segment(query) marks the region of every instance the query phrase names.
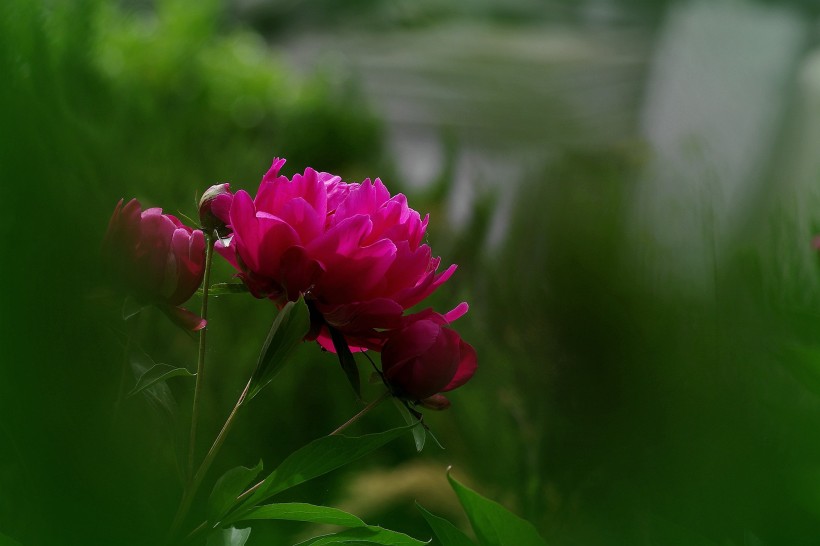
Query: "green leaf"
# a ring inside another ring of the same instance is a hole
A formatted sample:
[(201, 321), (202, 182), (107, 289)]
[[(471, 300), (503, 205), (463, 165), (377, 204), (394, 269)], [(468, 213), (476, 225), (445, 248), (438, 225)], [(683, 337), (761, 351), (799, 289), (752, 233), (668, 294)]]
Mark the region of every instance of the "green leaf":
[(240, 466), (231, 469), (224, 473), (216, 482), (208, 500), (207, 507), (207, 513), (208, 521), (214, 522), (218, 521), (229, 512), (234, 505), (237, 498), (256, 478), (262, 470), (263, 466), (262, 459), (254, 468), (248, 468)]
[(509, 511), (497, 503), (482, 496), (458, 482), (448, 473), (448, 478), (468, 517), (479, 541), (482, 546), (545, 546), (545, 542), (539, 535), (532, 524)]
[[(176, 401), (168, 385), (163, 382), (158, 382), (141, 390), (140, 394), (152, 410), (160, 419), (160, 431), (166, 434), (169, 443), (173, 446), (177, 472), (181, 480), (184, 466), (178, 424), (178, 409)], [(128, 349), (128, 360), (136, 381), (157, 364), (138, 344), (131, 342)]]
[[(340, 544), (345, 544), (348, 546), (366, 546), (370, 544), (378, 544), (367, 540), (361, 540), (353, 538), (336, 537), (341, 539)], [(295, 545), (296, 546), (301, 546), (304, 544), (313, 544), (313, 542), (305, 541)], [(310, 540), (316, 540), (320, 538), (330, 537), (334, 535), (324, 535), (321, 537), (315, 537)]]
[[(249, 291), (247, 287), (244, 283), (216, 283), (209, 286), (208, 296), (217, 296), (248, 293)], [(199, 296), (203, 295), (203, 291), (201, 288), (196, 291)]]
[(181, 367), (176, 367), (166, 364), (159, 363), (155, 365), (140, 376), (135, 386), (126, 396), (130, 397), (160, 382), (170, 378), (180, 376), (195, 377), (196, 374), (191, 372), (185, 368)]
[(288, 302), (278, 313), (263, 346), (257, 365), (252, 378), (252, 385), (248, 395), (248, 401), (252, 398), (266, 386), (280, 370), (286, 362), (287, 357), (302, 341), (309, 330), (310, 324), (309, 310), (302, 297), (295, 302)]
[[(411, 414), (404, 402), (397, 398), (393, 397), (394, 404), (398, 409), (405, 421), (409, 425), (420, 424), (420, 420)], [(415, 445), (417, 452), (421, 452), (425, 444), (427, 434), (427, 430), (422, 426), (417, 426), (412, 429)]]
[(280, 520), (297, 521), (346, 527), (366, 527), (365, 523), (357, 517), (342, 510), (330, 507), (313, 505), (304, 503), (281, 503), (261, 506), (253, 509), (243, 515), (242, 520)]
[(357, 397), (361, 399), (361, 390), (359, 373), (357, 365), (347, 342), (342, 333), (335, 329), (328, 326), (331, 335), (332, 341), (342, 368)]
[[(145, 387), (140, 391), (155, 411), (165, 416), (172, 430), (175, 430), (176, 426), (177, 405), (169, 387), (164, 383), (160, 382), (156, 382), (151, 385)], [(151, 357), (135, 344), (132, 344), (129, 350), (128, 359), (134, 375), (138, 382), (149, 370), (158, 366)]]
[(248, 539), (252, 528), (238, 529), (231, 527), (230, 528), (218, 530), (210, 535), (206, 542), (206, 546), (244, 546)]
[(461, 531), (450, 522), (445, 519), (435, 515), (423, 508), (420, 504), (416, 503), (417, 508), (419, 509), (438, 540), (442, 546), (475, 546), (475, 544)]
[(264, 481), (260, 486), (242, 505), (243, 509), (228, 518), (228, 522), (238, 521), (254, 506), (267, 499), (290, 488), (320, 476), (354, 461), (384, 445), (407, 432), (410, 427), (399, 427), (387, 431), (356, 437), (348, 437), (340, 435), (325, 436), (312, 442), (288, 456)]
[(430, 543), (418, 540), (402, 533), (385, 529), (375, 526), (365, 526), (346, 530), (338, 533), (316, 537), (300, 543), (295, 546), (320, 546), (328, 544), (373, 544), (389, 546), (424, 546)]

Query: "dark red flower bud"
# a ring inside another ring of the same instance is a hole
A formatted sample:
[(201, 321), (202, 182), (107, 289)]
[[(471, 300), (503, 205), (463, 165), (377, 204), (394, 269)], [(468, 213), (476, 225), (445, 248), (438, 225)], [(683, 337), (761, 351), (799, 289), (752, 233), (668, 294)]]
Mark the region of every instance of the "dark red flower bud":
[(415, 321), (389, 336), (382, 351), (382, 366), (385, 379), (397, 396), (418, 401), (428, 399), (439, 393), (454, 389), (464, 384), (472, 377), (477, 367), (477, 358), (473, 347), (462, 340), (457, 332), (442, 325), (441, 321), (424, 319)]

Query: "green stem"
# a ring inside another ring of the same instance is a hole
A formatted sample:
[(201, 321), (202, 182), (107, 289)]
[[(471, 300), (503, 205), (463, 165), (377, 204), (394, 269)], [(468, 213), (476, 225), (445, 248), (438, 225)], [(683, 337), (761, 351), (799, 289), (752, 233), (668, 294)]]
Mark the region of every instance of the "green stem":
[(205, 457), (202, 463), (196, 472), (183, 493), (179, 508), (172, 524), (169, 535), (172, 539), (176, 534), (187, 515), (197, 491), (233, 425), (236, 416), (245, 401), (251, 385), (252, 380), (249, 380), (215, 440)]
[(391, 391), (385, 391), (382, 395), (371, 402), (355, 415), (328, 435), (337, 435), (353, 424), (386, 399), (391, 395)]
[[(198, 418), (202, 388), (204, 383), (204, 373), (206, 341), (208, 326), (206, 322), (206, 326), (201, 329), (199, 333), (199, 341), (197, 367), (196, 381), (193, 401), (190, 434), (189, 440), (188, 469), (187, 474), (189, 478), (193, 474), (194, 466), (194, 459)], [(205, 234), (206, 246), (205, 269), (203, 283), (203, 287), (201, 317), (207, 321), (209, 288), (210, 284), (210, 275), (213, 253), (214, 241), (212, 236)]]
[[(391, 394), (388, 390), (379, 397), (371, 402), (364, 408), (351, 418), (328, 435), (336, 435), (343, 431), (362, 417), (391, 395)], [(264, 480), (251, 487), (236, 498), (235, 504), (239, 504), (243, 501), (261, 486)]]
[[(355, 415), (331, 433), (328, 435), (336, 435), (340, 433), (357, 421), (385, 400), (391, 396), (391, 391), (386, 391), (381, 395), (370, 403)], [(264, 479), (251, 487), (238, 496), (234, 502), (235, 505), (239, 505), (255, 492), (264, 482)], [(186, 542), (191, 540), (206, 528), (208, 522), (202, 522), (185, 538)], [(240, 399), (241, 402), (248, 389), (246, 386), (246, 391)], [(228, 420), (230, 421), (234, 413), (232, 413)], [(240, 406), (239, 401), (235, 410)]]
[(187, 543), (194, 539), (194, 538), (208, 527), (208, 521), (203, 521), (192, 531), (183, 539), (183, 543)]

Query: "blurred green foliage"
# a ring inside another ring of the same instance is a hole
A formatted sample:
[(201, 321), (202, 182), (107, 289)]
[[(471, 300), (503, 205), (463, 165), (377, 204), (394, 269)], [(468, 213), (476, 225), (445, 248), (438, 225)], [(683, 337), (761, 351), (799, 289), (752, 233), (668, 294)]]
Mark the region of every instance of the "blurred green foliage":
[[(155, 542), (168, 525), (179, 496), (172, 445), (148, 407), (127, 401), (115, 409), (118, 390), (132, 387), (131, 378), (122, 379), (124, 326), (118, 319), (121, 299), (108, 292), (98, 272), (99, 245), (117, 198), (138, 197), (144, 205), (195, 216), (196, 196), (213, 183), (230, 180), (234, 189), (253, 188), (276, 154), (290, 159), (288, 169), (316, 168), (354, 177), (366, 166), (383, 165), (381, 125), (369, 112), (352, 78), (326, 69), (304, 75), (285, 63), (254, 34), (223, 26), (222, 3), (161, 0), (154, 9), (130, 10), (113, 3), (91, 0), (69, 3), (14, 0), (0, 5), (0, 177), (6, 197), (0, 204), (0, 225), (14, 241), (14, 257), (0, 263), (0, 279), (7, 287), (0, 316), (3, 356), (0, 383), (0, 529), (27, 544), (141, 544)], [(251, 312), (228, 308), (226, 337), (212, 336), (223, 345), (222, 362), (236, 363), (235, 376), (213, 374), (215, 395), (208, 422), (216, 428), (236, 395), (231, 380), (245, 381), (273, 316), (273, 308), (261, 301)], [(195, 342), (172, 331), (162, 315), (146, 313), (134, 336), (156, 360), (194, 369)], [(190, 395), (186, 385), (170, 383), (180, 391), (180, 422), (185, 422)], [(317, 435), (308, 429), (282, 446), (294, 449)], [(230, 339), (247, 331), (246, 347), (232, 347)], [(255, 445), (248, 450), (257, 461), (261, 454)], [(210, 438), (215, 431), (203, 429), (201, 437)]]
[[(795, 213), (775, 174), (748, 211), (743, 237), (728, 244), (711, 293), (692, 294), (686, 286), (661, 282), (652, 274), (651, 233), (634, 246), (634, 182), (642, 173), (644, 149), (627, 147), (553, 151), (523, 178), (501, 245), (487, 245), (497, 193), (479, 197), (465, 230), (449, 233), (441, 213), (434, 215), (429, 234), (435, 252), (461, 268), (434, 298), (439, 310), (467, 299), (472, 311), (456, 325), (481, 356), (479, 372), (468, 386), (452, 394), (453, 409), (424, 417), (447, 450), (429, 445), (418, 457), (408, 436), (349, 468), (293, 490), (281, 499), (341, 506), (366, 520), (422, 538), (430, 535), (411, 499), (467, 528), (443, 474), (448, 463), (478, 490), (534, 522), (549, 544), (679, 544), (744, 545), (815, 544), (820, 526), (820, 365), (818, 287), (794, 272), (818, 273), (806, 260), (813, 221)], [(152, 8), (88, 0), (69, 2), (0, 1), (0, 224), (8, 249), (0, 267), (0, 530), (24, 544), (154, 544), (167, 528), (180, 494), (171, 430), (139, 398), (116, 404), (118, 390), (134, 386), (124, 369), (119, 301), (98, 274), (98, 246), (117, 198), (136, 196), (145, 204), (193, 215), (196, 194), (217, 181), (252, 190), (274, 155), (287, 157), (290, 173), (310, 165), (354, 180), (381, 174), (392, 189), (400, 183), (383, 151), (381, 126), (365, 105), (353, 78), (329, 67), (306, 76), (283, 61), (259, 36), (229, 24), (222, 3), (161, 0)], [(360, 409), (334, 357), (305, 344), (232, 432), (210, 475), (263, 459), (270, 470), (289, 453), (335, 428)], [(203, 453), (250, 375), (274, 314), (272, 304), (240, 295), (214, 298), (199, 454)], [(194, 369), (196, 341), (176, 332), (160, 313), (148, 310), (129, 324), (135, 338), (156, 361)], [(283, 543), (304, 532), (301, 525), (261, 522), (248, 544)], [(452, 163), (446, 163), (439, 185), (410, 203), (419, 210), (436, 210), (451, 190)], [(352, 428), (354, 434), (384, 430), (402, 421), (387, 403)], [(459, 13), (430, 1), (409, 9), (408, 25)], [(167, 383), (178, 399), (180, 429), (188, 419), (192, 385), (176, 377)], [(214, 282), (229, 280), (231, 268), (218, 261)], [(295, 14), (278, 20), (279, 29), (301, 20)], [(365, 385), (364, 397), (371, 400), (378, 386)], [(195, 503), (203, 509), (207, 486)], [(527, 11), (522, 1), (507, 9)]]

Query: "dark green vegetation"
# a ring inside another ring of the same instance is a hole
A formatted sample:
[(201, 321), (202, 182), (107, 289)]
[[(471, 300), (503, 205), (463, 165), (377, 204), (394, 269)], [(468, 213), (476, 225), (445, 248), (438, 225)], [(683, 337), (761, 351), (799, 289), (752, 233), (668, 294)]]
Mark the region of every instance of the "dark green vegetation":
[[(486, 244), (495, 200), (478, 199), (466, 229), (450, 232), (440, 203), (452, 190), (448, 178), (426, 195), (409, 195), (414, 209), (435, 211), (429, 231), (434, 252), (461, 268), (435, 298), (441, 310), (467, 299), (472, 309), (458, 327), (478, 351), (481, 368), (472, 382), (452, 395), (453, 409), (425, 417), (446, 451), (430, 442), (419, 456), (409, 435), (338, 471), (287, 492), (280, 500), (342, 507), (367, 522), (427, 540), (432, 533), (413, 501), (469, 530), (444, 473), (451, 464), (457, 477), (531, 521), (551, 545), (746, 545), (816, 544), (820, 526), (820, 286), (809, 240), (819, 225), (804, 190), (788, 177), (794, 146), (771, 151), (773, 166), (742, 212), (741, 229), (722, 243), (705, 285), (658, 274), (651, 228), (638, 233), (631, 217), (652, 204), (636, 202), (636, 186), (651, 153), (638, 145), (553, 150), (523, 179), (502, 243), (491, 251)], [(117, 198), (136, 196), (146, 205), (194, 216), (196, 196), (216, 181), (252, 191), (274, 155), (286, 157), (288, 174), (312, 166), (353, 180), (379, 175), (395, 192), (403, 183), (383, 149), (382, 125), (370, 112), (355, 82), (330, 71), (302, 74), (270, 52), (257, 36), (226, 23), (217, 4), (161, 1), (156, 17), (140, 2), (132, 13), (96, 1), (41, 2), (0, 1), (0, 228), (5, 244), (0, 273), (0, 529), (26, 546), (60, 544), (156, 544), (170, 523), (181, 493), (172, 427), (138, 396), (117, 404), (118, 392), (135, 386), (131, 376), (121, 383), (123, 363), (121, 300), (107, 290), (98, 270), (98, 247)], [(237, 466), (275, 468), (288, 454), (334, 429), (361, 408), (334, 358), (306, 344), (240, 417), (212, 470), (212, 478)], [(199, 448), (201, 458), (253, 369), (275, 311), (271, 303), (233, 293), (212, 300), (207, 386)], [(142, 348), (158, 362), (195, 369), (196, 345), (157, 312), (147, 311), (129, 322)], [(260, 522), (248, 544), (276, 544), (307, 537), (300, 522)], [(404, 422), (388, 403), (352, 428), (356, 435), (392, 429)], [(188, 420), (192, 383), (179, 376), (167, 381), (178, 402), (180, 424)], [(718, 240), (707, 214), (692, 226)], [(229, 281), (230, 268), (220, 262), (212, 275), (215, 282)], [(363, 397), (370, 401), (379, 391), (365, 383)], [(208, 490), (194, 502), (204, 512)]]

